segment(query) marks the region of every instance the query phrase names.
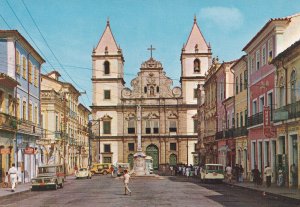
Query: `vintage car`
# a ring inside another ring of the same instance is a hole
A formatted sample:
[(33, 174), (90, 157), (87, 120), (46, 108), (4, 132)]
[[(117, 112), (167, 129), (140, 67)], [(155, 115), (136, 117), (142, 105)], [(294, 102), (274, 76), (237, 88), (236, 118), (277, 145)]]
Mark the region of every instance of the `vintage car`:
[(45, 188), (47, 189), (51, 188), (56, 190), (59, 188), (57, 187), (63, 188), (64, 182), (64, 173), (63, 166), (61, 165), (46, 165), (38, 167), (38, 173), (36, 178), (32, 179), (32, 190), (36, 190), (41, 188)]
[(224, 180), (224, 166), (221, 164), (205, 164), (205, 165), (202, 169), (200, 173), (201, 177), (201, 181), (204, 182), (208, 181), (221, 182)]
[(92, 174), (90, 170), (87, 168), (80, 168), (75, 174), (76, 179), (83, 178), (91, 179), (92, 178)]
[(111, 173), (110, 169), (111, 165), (110, 163), (95, 163), (93, 164), (92, 165), (91, 170), (90, 170), (92, 174), (101, 174), (105, 175)]
[(129, 163), (116, 163), (117, 169), (118, 167), (117, 176), (122, 176), (124, 173), (125, 168), (128, 172), (131, 170), (130, 165)]

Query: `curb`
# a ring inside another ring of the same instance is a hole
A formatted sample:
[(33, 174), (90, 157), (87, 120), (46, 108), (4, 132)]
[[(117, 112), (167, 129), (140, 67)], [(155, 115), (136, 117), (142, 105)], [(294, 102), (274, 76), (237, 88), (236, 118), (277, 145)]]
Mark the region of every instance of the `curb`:
[(283, 200), (295, 202), (296, 204), (300, 204), (300, 199), (294, 198), (293, 198), (286, 196), (274, 193), (264, 191), (259, 189), (249, 188), (244, 186), (240, 186), (238, 185), (232, 184), (225, 182), (223, 182), (225, 185), (232, 186), (245, 189), (252, 191), (264, 193), (262, 192), (265, 192), (265, 195), (270, 195), (270, 196), (279, 198)]
[(0, 199), (6, 199), (14, 196), (18, 196), (24, 193), (32, 191), (30, 190), (32, 189), (28, 189), (23, 191), (13, 193), (6, 195), (0, 196)]

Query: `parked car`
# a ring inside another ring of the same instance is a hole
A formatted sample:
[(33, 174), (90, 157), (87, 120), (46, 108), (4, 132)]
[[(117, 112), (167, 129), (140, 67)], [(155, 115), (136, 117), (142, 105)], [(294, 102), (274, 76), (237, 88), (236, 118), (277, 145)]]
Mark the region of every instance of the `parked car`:
[(101, 174), (105, 175), (111, 173), (110, 166), (111, 168), (111, 164), (109, 163), (94, 163), (91, 168), (91, 170), (90, 170), (92, 174)]
[(128, 172), (131, 170), (130, 165), (129, 163), (116, 163), (117, 168), (118, 166), (117, 176), (122, 176), (124, 173), (125, 168)]
[(32, 190), (36, 190), (41, 188), (45, 188), (47, 189), (51, 188), (56, 190), (59, 188), (57, 187), (63, 188), (64, 182), (64, 173), (63, 166), (61, 165), (46, 165), (38, 167), (38, 173), (36, 178), (32, 179)]
[(204, 182), (209, 181), (222, 182), (224, 179), (224, 166), (221, 164), (205, 164), (205, 165), (200, 173), (201, 175), (201, 181)]
[(87, 168), (80, 168), (75, 174), (76, 179), (83, 178), (91, 179), (92, 178), (92, 174), (90, 170)]

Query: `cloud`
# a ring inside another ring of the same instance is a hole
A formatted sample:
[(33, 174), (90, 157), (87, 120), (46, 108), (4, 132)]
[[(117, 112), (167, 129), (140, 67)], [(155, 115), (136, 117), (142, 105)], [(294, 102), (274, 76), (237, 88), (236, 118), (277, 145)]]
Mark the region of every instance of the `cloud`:
[(213, 25), (210, 26), (215, 26), (221, 29), (226, 31), (235, 30), (239, 28), (243, 25), (244, 20), (244, 16), (243, 15), (240, 11), (239, 9), (232, 7), (205, 7), (207, 8), (202, 8), (199, 13), (200, 19), (202, 21), (211, 22)]

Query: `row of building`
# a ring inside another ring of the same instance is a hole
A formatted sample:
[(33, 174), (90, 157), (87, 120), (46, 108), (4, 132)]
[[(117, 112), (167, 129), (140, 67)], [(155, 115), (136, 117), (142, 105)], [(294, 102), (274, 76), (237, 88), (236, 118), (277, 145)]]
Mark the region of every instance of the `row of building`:
[(300, 14), (286, 17), (270, 19), (243, 48), (245, 55), (236, 60), (228, 62), (219, 62), (218, 58), (214, 58), (207, 72), (204, 85), (198, 85), (198, 92), (206, 95), (198, 97), (198, 142), (197, 149), (202, 163), (220, 163), (224, 165), (242, 165), (244, 169), (244, 177), (252, 180), (251, 170), (257, 167), (262, 174), (266, 166), (270, 166), (273, 171), (272, 181), (277, 182), (279, 170), (283, 170), (285, 185), (300, 187), (299, 181), (300, 177), (300, 143), (299, 139), (300, 129), (300, 46)]
[(0, 30), (0, 182), (1, 182), (12, 163), (15, 163), (19, 171), (19, 180), (22, 182), (29, 182), (31, 178), (36, 177), (37, 167), (44, 164), (66, 164), (67, 173), (72, 172), (72, 168), (76, 165), (81, 166), (87, 166), (88, 160), (88, 132), (87, 127), (90, 111), (78, 101), (80, 93), (72, 84), (60, 81), (58, 72), (54, 71), (45, 75), (41, 74), (41, 69), (42, 65), (45, 61), (41, 56), (17, 30)]

